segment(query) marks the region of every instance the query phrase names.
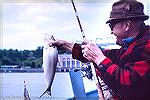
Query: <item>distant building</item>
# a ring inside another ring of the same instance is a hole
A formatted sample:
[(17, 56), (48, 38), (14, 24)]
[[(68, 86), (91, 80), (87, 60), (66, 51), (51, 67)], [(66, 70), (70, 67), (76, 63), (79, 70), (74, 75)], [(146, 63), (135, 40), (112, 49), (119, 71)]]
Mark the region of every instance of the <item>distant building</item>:
[(82, 67), (82, 62), (81, 62), (78, 60), (72, 58), (72, 54), (59, 54), (58, 57), (58, 61), (57, 68), (64, 69), (69, 69), (67, 70), (72, 69), (77, 69)]
[(108, 49), (119, 49), (120, 47), (120, 46), (116, 44), (116, 39), (114, 37), (108, 36), (106, 37), (100, 38), (96, 38), (95, 42), (97, 46), (100, 46), (101, 48)]
[[(111, 36), (105, 36), (107, 37), (102, 36), (104, 37), (99, 37), (94, 40), (88, 40), (91, 42), (96, 43), (96, 45), (102, 48), (107, 49), (119, 49), (120, 47), (120, 46), (116, 44), (116, 39), (115, 38)], [(82, 41), (76, 41), (76, 43), (80, 43), (81, 45)]]

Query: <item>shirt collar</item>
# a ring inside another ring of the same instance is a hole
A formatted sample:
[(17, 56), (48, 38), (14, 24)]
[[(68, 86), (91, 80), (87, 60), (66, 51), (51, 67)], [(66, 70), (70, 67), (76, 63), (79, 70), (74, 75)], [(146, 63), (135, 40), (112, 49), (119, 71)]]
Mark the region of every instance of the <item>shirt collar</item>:
[(125, 49), (129, 48), (127, 47), (136, 39), (134, 37), (130, 37), (128, 38), (122, 40), (122, 41), (124, 44)]
[(136, 40), (137, 40), (142, 37), (143, 33), (145, 30), (145, 23), (143, 23), (140, 28), (140, 30), (139, 34), (136, 35), (138, 36), (126, 38), (121, 41), (124, 43), (124, 48), (127, 49), (132, 42)]

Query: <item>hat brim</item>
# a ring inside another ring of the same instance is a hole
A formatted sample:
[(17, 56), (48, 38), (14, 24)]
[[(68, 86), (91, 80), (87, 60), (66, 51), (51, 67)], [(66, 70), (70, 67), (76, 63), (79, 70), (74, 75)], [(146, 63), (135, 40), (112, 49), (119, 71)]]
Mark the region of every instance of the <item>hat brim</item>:
[(105, 24), (110, 23), (116, 20), (129, 19), (135, 19), (148, 20), (149, 18), (150, 17), (146, 15), (142, 15), (140, 16), (132, 16), (120, 18), (111, 18), (106, 22), (107, 23)]

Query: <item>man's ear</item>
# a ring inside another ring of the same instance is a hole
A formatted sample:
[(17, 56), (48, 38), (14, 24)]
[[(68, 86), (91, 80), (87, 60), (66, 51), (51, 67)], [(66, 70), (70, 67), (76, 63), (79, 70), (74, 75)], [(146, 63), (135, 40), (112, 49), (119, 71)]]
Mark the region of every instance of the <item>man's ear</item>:
[(125, 21), (126, 25), (125, 27), (125, 31), (128, 31), (130, 29), (131, 25), (131, 21), (130, 20), (126, 20), (128, 21)]

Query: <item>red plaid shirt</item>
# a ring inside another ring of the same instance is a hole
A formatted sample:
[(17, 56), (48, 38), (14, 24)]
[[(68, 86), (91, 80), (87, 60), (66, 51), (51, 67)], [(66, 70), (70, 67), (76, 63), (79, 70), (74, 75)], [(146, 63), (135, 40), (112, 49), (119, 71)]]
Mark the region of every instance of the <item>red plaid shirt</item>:
[[(141, 99), (145, 99), (150, 98), (150, 53), (150, 27), (148, 26), (143, 25), (140, 33), (128, 46), (128, 48), (121, 47), (120, 49), (116, 49), (108, 50), (103, 51), (104, 55), (108, 58), (106, 58), (102, 61), (100, 65), (104, 66), (101, 69), (99, 66), (95, 66), (96, 70), (97, 68), (97, 73), (103, 80), (108, 86), (110, 88), (111, 88), (116, 95), (121, 98), (134, 99), (136, 98)], [(82, 56), (81, 47), (80, 45), (76, 44), (75, 44), (72, 51), (72, 55), (74, 59), (77, 59), (83, 62), (84, 62), (88, 61)]]

